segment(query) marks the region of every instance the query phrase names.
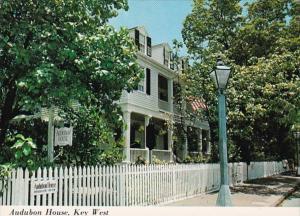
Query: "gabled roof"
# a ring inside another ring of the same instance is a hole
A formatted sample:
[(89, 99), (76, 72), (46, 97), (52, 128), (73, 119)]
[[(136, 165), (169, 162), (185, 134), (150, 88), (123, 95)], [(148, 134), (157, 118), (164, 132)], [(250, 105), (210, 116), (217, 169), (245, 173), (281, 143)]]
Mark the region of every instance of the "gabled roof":
[(165, 42), (151, 46), (154, 48), (157, 47), (164, 47), (162, 46), (169, 48), (167, 49), (171, 50), (171, 48), (169, 44)]
[(145, 27), (143, 26), (136, 26), (129, 29), (130, 30), (137, 29), (141, 32), (144, 32), (145, 34), (145, 35), (149, 36), (149, 34)]

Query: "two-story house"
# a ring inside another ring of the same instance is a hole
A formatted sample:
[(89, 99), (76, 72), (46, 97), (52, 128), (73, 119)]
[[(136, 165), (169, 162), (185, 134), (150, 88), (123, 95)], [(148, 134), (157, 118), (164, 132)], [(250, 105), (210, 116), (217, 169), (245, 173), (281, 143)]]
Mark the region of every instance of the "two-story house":
[[(125, 158), (125, 162), (135, 162), (139, 156), (150, 162), (155, 158), (168, 162), (173, 161), (173, 127), (169, 126), (174, 122), (173, 84), (177, 72), (174, 68), (171, 57), (171, 49), (167, 42), (152, 46), (151, 38), (144, 27), (136, 27), (130, 29), (130, 33), (136, 44), (138, 49), (137, 60), (139, 64), (144, 70), (144, 79), (141, 80), (136, 90), (129, 93), (124, 91), (121, 98), (118, 103), (121, 107), (126, 125), (123, 133), (125, 141), (124, 152)], [(193, 126), (208, 131), (208, 126), (207, 122), (200, 122), (197, 126)], [(182, 143), (187, 149), (188, 142)], [(199, 144), (203, 139), (199, 136)]]

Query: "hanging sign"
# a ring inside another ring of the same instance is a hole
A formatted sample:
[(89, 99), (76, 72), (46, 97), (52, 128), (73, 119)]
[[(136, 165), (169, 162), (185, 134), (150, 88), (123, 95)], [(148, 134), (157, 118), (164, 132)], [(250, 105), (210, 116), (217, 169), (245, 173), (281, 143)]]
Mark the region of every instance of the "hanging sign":
[(55, 146), (64, 146), (68, 145), (72, 146), (73, 127), (67, 128), (68, 127), (65, 127), (61, 128), (56, 128), (55, 131)]

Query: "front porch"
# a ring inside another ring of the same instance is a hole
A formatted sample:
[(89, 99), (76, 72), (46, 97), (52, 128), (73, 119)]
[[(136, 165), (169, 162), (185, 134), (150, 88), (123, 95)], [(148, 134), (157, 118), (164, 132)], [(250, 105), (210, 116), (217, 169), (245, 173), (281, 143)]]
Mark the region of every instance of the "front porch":
[(181, 162), (185, 160), (187, 157), (196, 158), (202, 158), (204, 159), (210, 156), (211, 150), (210, 136), (210, 132), (208, 128), (204, 127), (197, 126), (192, 126), (182, 125), (181, 123), (177, 122), (175, 124), (174, 137), (173, 152), (177, 162)]
[(139, 159), (145, 160), (149, 163), (153, 163), (153, 160), (158, 160), (166, 162), (172, 162), (172, 135), (172, 130), (168, 129), (166, 122), (162, 119), (152, 117), (133, 112), (124, 112), (124, 116), (127, 126), (124, 131), (125, 144), (124, 153), (125, 158), (125, 162), (129, 162), (134, 163)]

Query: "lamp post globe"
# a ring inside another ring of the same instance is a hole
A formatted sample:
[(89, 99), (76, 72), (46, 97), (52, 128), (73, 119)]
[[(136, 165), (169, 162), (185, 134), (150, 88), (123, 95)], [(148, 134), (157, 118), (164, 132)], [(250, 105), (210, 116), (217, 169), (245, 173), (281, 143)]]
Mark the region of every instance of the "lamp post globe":
[(217, 202), (217, 206), (232, 206), (231, 196), (230, 191), (229, 184), (228, 167), (227, 144), (226, 116), (226, 104), (224, 92), (227, 86), (228, 81), (230, 74), (230, 67), (224, 65), (224, 63), (219, 59), (218, 59), (216, 68), (210, 75), (218, 89), (218, 110), (219, 132), (219, 148), (220, 166), (221, 182), (220, 189), (218, 195)]

